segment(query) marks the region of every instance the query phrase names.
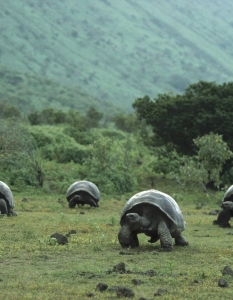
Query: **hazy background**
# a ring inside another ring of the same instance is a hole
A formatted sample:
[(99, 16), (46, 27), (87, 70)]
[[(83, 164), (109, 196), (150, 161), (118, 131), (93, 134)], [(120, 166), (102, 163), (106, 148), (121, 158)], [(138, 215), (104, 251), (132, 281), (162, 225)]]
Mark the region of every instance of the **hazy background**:
[[(9, 71), (16, 71), (28, 74), (20, 75), (22, 80), (16, 81), (7, 88), (8, 93), (13, 93), (12, 89), (18, 88), (14, 91), (14, 98), (18, 95), (23, 80), (26, 85), (26, 75), (32, 75), (42, 78), (33, 85), (48, 84), (43, 79), (49, 80), (75, 90), (71, 93), (78, 94), (77, 89), (81, 89), (84, 96), (84, 103), (82, 97), (74, 97), (73, 104), (68, 105), (79, 109), (79, 100), (83, 109), (86, 101), (92, 104), (96, 102), (98, 107), (104, 108), (107, 102), (126, 111), (131, 110), (131, 106), (135, 99), (147, 95), (153, 98), (159, 93), (181, 93), (190, 84), (200, 80), (222, 82), (232, 81), (233, 75), (233, 3), (229, 0), (207, 0), (203, 1), (169, 0), (165, 1), (151, 0), (120, 0), (116, 1), (104, 0), (82, 0), (78, 1), (70, 0), (10, 0), (1, 2), (0, 21), (0, 65), (8, 68)], [(38, 100), (42, 103), (47, 96), (40, 96), (37, 92)], [(0, 87), (5, 70), (0, 77)], [(37, 86), (29, 92), (33, 95)], [(63, 99), (59, 108), (65, 106)], [(45, 100), (52, 104), (54, 99)], [(9, 84), (5, 77), (4, 85)], [(7, 95), (2, 92), (0, 97)], [(19, 98), (16, 102), (21, 103)]]

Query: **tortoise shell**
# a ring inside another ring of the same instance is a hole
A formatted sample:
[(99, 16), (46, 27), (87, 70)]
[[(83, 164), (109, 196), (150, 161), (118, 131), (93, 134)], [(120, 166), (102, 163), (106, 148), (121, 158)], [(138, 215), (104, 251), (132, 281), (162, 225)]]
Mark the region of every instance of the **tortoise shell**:
[(94, 183), (88, 181), (82, 180), (84, 181), (79, 181), (75, 182), (68, 188), (66, 196), (68, 203), (72, 197), (77, 193), (81, 191), (87, 192), (89, 194), (93, 197), (97, 204), (100, 199), (100, 192), (98, 188)]
[(5, 182), (0, 181), (0, 198), (3, 198), (7, 203), (9, 208), (14, 208), (14, 202), (13, 195), (10, 189), (7, 184), (3, 183)]
[(185, 228), (185, 224), (182, 213), (179, 206), (174, 199), (170, 196), (160, 191), (151, 189), (151, 190), (144, 191), (136, 194), (129, 199), (125, 205), (121, 213), (120, 224), (122, 227), (125, 223), (126, 218), (126, 214), (132, 212), (136, 212), (140, 215), (142, 215), (143, 209), (143, 204), (148, 204), (154, 206), (158, 208), (172, 221), (174, 226), (182, 232)]
[(233, 202), (233, 185), (231, 185), (227, 190), (224, 195), (222, 201), (222, 202), (231, 201)]

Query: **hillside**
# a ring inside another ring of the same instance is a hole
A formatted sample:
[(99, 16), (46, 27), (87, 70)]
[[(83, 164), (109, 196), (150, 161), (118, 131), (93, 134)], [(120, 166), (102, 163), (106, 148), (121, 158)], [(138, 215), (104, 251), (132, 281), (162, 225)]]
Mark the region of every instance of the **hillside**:
[(11, 69), (43, 77), (67, 85), (75, 87), (79, 86), (90, 94), (104, 101), (109, 101), (127, 110), (131, 110), (131, 105), (135, 99), (146, 94), (153, 98), (159, 93), (165, 93), (169, 92), (180, 93), (190, 84), (199, 80), (212, 81), (219, 83), (231, 81), (233, 76), (233, 24), (232, 20), (233, 4), (230, 0), (211, 0), (201, 1), (169, 0), (165, 1), (139, 0), (122, 0), (118, 1), (102, 0), (87, 0), (78, 2), (73, 0), (42, 0), (38, 1), (28, 0), (21, 1), (13, 0), (1, 2), (0, 23), (1, 38), (0, 43), (0, 64)]
[(113, 114), (119, 112), (120, 108), (111, 103), (93, 96), (89, 94), (79, 87), (63, 85), (49, 79), (16, 71), (12, 71), (4, 67), (0, 66), (0, 102), (6, 102), (18, 108), (22, 112), (26, 114), (33, 112), (42, 110), (49, 107), (58, 110), (66, 111), (70, 109), (76, 110), (83, 114), (87, 111), (90, 106), (94, 107), (98, 110), (108, 114)]

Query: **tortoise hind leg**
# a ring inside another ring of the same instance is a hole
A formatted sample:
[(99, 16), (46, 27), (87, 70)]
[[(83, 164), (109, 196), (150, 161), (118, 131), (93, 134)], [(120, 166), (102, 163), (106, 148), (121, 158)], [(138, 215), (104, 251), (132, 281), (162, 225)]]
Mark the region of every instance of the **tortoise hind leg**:
[(188, 241), (180, 234), (178, 234), (175, 238), (175, 245), (178, 246), (188, 246)]
[(12, 209), (10, 209), (8, 215), (11, 216), (17, 216), (17, 212), (16, 212)]
[(188, 242), (182, 235), (180, 230), (176, 229), (172, 234), (172, 237), (175, 238), (175, 245), (178, 246), (188, 246)]
[(8, 210), (6, 201), (4, 199), (0, 199), (0, 210), (1, 214), (5, 214), (8, 215)]

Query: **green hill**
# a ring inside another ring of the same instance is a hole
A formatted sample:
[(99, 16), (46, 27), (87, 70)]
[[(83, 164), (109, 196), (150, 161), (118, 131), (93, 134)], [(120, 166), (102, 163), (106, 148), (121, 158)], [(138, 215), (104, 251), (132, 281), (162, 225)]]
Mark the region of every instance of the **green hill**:
[(219, 83), (231, 81), (233, 76), (233, 23), (232, 18), (233, 4), (230, 0), (216, 1), (211, 0), (201, 1), (169, 0), (165, 1), (139, 0), (122, 0), (118, 1), (102, 0), (87, 0), (83, 1), (65, 0), (42, 0), (38, 1), (26, 0), (22, 1), (14, 0), (9, 0), (1, 2), (0, 21), (0, 64), (6, 66), (11, 69), (43, 77), (62, 84), (75, 87), (79, 86), (93, 96), (128, 110), (136, 98), (146, 95), (154, 97), (159, 93), (165, 93), (169, 92), (180, 93), (190, 84), (199, 80), (212, 81)]
[(65, 86), (45, 78), (31, 75), (16, 71), (11, 71), (4, 67), (0, 66), (0, 102), (11, 104), (18, 108), (22, 112), (26, 114), (36, 111), (40, 111), (46, 108), (53, 108), (53, 109), (66, 111), (72, 109), (79, 111), (81, 113), (85, 113), (91, 105), (98, 110), (109, 114), (113, 114), (121, 110), (113, 104), (104, 100), (99, 99), (89, 94), (85, 91), (78, 87)]

